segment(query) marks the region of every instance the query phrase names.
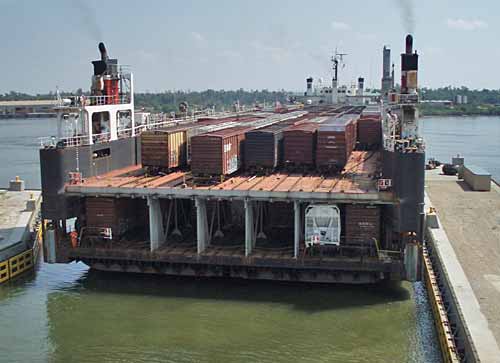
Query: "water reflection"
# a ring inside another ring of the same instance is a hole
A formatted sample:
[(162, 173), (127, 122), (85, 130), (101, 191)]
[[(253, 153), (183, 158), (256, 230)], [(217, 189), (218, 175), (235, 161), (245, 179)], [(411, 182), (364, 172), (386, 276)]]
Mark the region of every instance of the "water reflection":
[(50, 342), (54, 349), (50, 358), (58, 362), (71, 360), (90, 361), (97, 359), (103, 361), (242, 362), (252, 361), (269, 362), (303, 361), (308, 362), (369, 362), (406, 361), (412, 356), (412, 361), (421, 362), (422, 353), (411, 352), (420, 349), (408, 338), (415, 335), (415, 313), (409, 284), (392, 284), (372, 286), (353, 286), (282, 283), (236, 280), (175, 278), (87, 271), (70, 285), (49, 293), (47, 303)]

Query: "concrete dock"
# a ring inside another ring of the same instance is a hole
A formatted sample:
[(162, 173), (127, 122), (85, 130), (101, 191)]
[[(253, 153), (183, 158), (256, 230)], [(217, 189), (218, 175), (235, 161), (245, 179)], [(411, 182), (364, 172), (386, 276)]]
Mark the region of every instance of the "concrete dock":
[(493, 182), (490, 191), (474, 191), (463, 181), (454, 176), (445, 176), (434, 170), (426, 173), (426, 211), (431, 206), (435, 208), (438, 218), (437, 226), (428, 229), (428, 237), (434, 249), (435, 256), (439, 262), (449, 298), (454, 301), (449, 309), (457, 321), (463, 322), (457, 324), (463, 340), (469, 341), (472, 354), (467, 361), (500, 362), (499, 344), (500, 340), (500, 296), (500, 187)]
[(32, 230), (39, 207), (41, 195), (40, 191), (16, 191), (0, 190), (0, 261), (6, 260), (30, 248)]

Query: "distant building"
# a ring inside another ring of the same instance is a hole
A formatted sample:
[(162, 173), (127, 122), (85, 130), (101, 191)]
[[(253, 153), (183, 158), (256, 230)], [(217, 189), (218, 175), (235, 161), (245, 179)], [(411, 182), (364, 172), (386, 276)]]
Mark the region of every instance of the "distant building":
[(421, 100), (420, 103), (423, 104), (431, 106), (451, 106), (453, 105), (453, 101), (449, 100)]
[(468, 102), (468, 97), (465, 95), (456, 95), (455, 98), (455, 104), (467, 104)]
[(0, 101), (0, 118), (21, 117), (34, 117), (38, 116), (51, 115), (55, 113), (54, 109), (57, 104), (57, 100), (20, 100), (18, 101)]

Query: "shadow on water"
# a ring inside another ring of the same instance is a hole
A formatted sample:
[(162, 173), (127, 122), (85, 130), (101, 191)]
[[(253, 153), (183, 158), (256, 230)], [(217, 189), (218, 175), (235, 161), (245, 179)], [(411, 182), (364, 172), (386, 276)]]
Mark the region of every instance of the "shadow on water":
[[(408, 332), (413, 330), (412, 289), (410, 284), (385, 284), (357, 286), (244, 280), (215, 278), (196, 278), (105, 272), (87, 270), (69, 284), (60, 284), (48, 294), (46, 304), (50, 342), (55, 348), (52, 356), (56, 362), (65, 361), (71, 356), (84, 357), (95, 355), (115, 359), (138, 361), (206, 362), (226, 361), (239, 362), (253, 361), (270, 362), (350, 362), (358, 361), (385, 362), (390, 357), (397, 357), (395, 361), (403, 361), (416, 348), (408, 345)], [(394, 346), (394, 340), (404, 347)]]
[[(14, 282), (6, 289), (9, 299), (0, 302), (4, 308), (4, 318), (18, 316), (11, 324), (18, 337), (29, 336), (33, 347), (42, 344), (46, 360), (54, 362), (131, 361), (212, 362), (216, 361), (307, 362), (384, 362), (388, 361), (431, 362), (421, 351), (428, 341), (415, 336), (411, 285), (396, 283), (360, 286), (200, 278), (184, 278), (150, 275), (102, 272), (89, 270), (82, 264), (52, 265), (41, 263), (36, 274), (26, 276)], [(13, 346), (4, 353), (16, 361), (32, 361), (40, 352), (35, 349), (18, 352)], [(37, 334), (26, 333), (36, 328)], [(32, 313), (24, 318), (27, 311)]]
[(235, 279), (178, 277), (107, 272), (90, 270), (65, 291), (82, 291), (123, 295), (134, 295), (173, 298), (237, 301), (260, 303), (271, 303), (286, 304), (305, 312), (317, 312), (327, 310), (359, 307), (411, 300), (411, 292), (399, 283), (383, 283), (372, 285), (360, 285), (322, 284)]

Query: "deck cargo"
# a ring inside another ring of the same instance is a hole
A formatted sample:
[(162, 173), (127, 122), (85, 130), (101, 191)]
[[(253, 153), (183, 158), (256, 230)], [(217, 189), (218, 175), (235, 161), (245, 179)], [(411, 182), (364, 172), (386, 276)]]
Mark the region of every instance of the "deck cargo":
[(228, 175), (234, 173), (241, 167), (243, 160), (243, 143), (245, 139), (245, 133), (251, 129), (247, 127), (235, 127), (205, 134), (193, 136), (190, 141), (191, 145), (191, 170), (194, 175)]
[(315, 163), (315, 154), (316, 136), (319, 123), (313, 122), (305, 122), (300, 124), (291, 126), (283, 131), (284, 155), (284, 162), (289, 165), (313, 167)]
[(373, 245), (375, 239), (380, 243), (381, 229), (381, 211), (379, 206), (375, 206), (356, 204), (351, 204), (345, 206), (345, 243), (349, 245)]
[(187, 134), (188, 126), (174, 126), (163, 129), (147, 131), (141, 134), (141, 162), (144, 167), (155, 167), (165, 169), (170, 169), (185, 166), (187, 162), (186, 158), (187, 146)]
[(358, 141), (361, 148), (366, 149), (375, 148), (381, 144), (382, 134), (382, 129), (381, 120), (380, 116), (372, 115), (362, 115), (358, 122), (357, 133), (358, 131)]
[(350, 155), (354, 149), (356, 144), (356, 124), (357, 116), (353, 115), (347, 115), (337, 118), (334, 117), (327, 120), (320, 125), (317, 132), (316, 159), (316, 165), (319, 170), (334, 170), (338, 171), (343, 169)]
[(260, 168), (267, 169), (272, 169), (276, 168), (282, 164), (284, 156), (283, 143), (283, 130), (284, 130), (298, 121), (294, 120), (289, 120), (260, 129), (248, 131), (245, 136), (245, 168), (250, 169)]
[(85, 210), (86, 228), (94, 229), (111, 228), (112, 235), (118, 237), (131, 230), (146, 223), (147, 217), (147, 209), (145, 200), (141, 199), (116, 198), (94, 197), (85, 198)]
[[(45, 225), (44, 254), (47, 261), (53, 263), (80, 261), (97, 270), (180, 276), (237, 278), (290, 281), (366, 284), (386, 280), (418, 280), (418, 246), (423, 240), (423, 221), (425, 145), (418, 132), (417, 85), (407, 81), (409, 72), (416, 72), (418, 56), (412, 49), (412, 38), (408, 35), (401, 85), (400, 104), (389, 105), (379, 100), (385, 96), (364, 91), (364, 81), (360, 77), (357, 88), (340, 86), (337, 78), (343, 55), (334, 54), (332, 83), (313, 86), (312, 78), (307, 79), (307, 92), (289, 96), (290, 106), (237, 108), (230, 112), (216, 112), (212, 109), (192, 111), (181, 101), (179, 117), (143, 113), (142, 122), (134, 123), (133, 76), (108, 57), (103, 44), (99, 45), (102, 59), (95, 61), (90, 96), (76, 95), (57, 103), (58, 136), (43, 139), (40, 153), (43, 197), (42, 218), (50, 221)], [(359, 138), (368, 149), (352, 151), (357, 145), (357, 120), (361, 118), (366, 121), (361, 125)], [(110, 76), (117, 81), (108, 88), (103, 100), (101, 79)], [(117, 111), (119, 122), (113, 122)], [(281, 163), (285, 170), (277, 170)]]

